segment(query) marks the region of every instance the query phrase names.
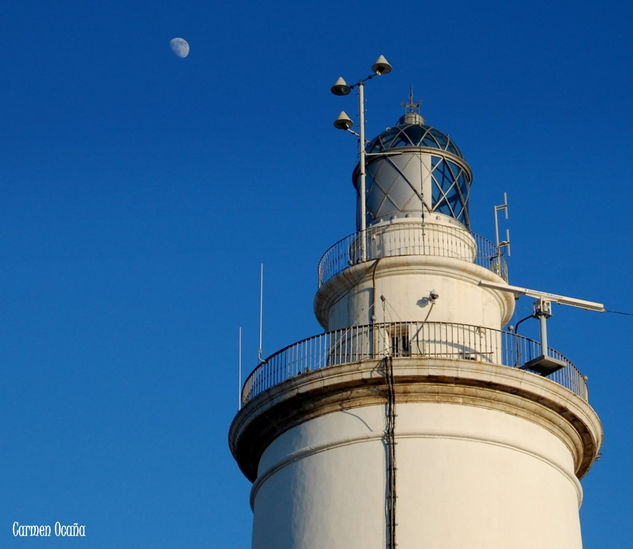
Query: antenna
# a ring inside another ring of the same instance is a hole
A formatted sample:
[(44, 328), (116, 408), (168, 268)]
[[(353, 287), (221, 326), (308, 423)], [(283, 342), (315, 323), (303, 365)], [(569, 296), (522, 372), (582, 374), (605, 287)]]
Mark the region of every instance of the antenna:
[(260, 265), (260, 293), (259, 316), (259, 337), (258, 358), (259, 362), (263, 362), (263, 302), (264, 276), (264, 265), (262, 262)]
[(508, 252), (508, 256), (511, 257), (510, 238), (510, 233), (509, 229), (506, 229), (506, 240), (500, 242), (499, 231), (498, 216), (498, 212), (504, 211), (505, 215), (505, 220), (509, 220), (509, 210), (507, 192), (504, 192), (504, 203), (500, 205), (495, 205), (494, 208), (495, 228), (496, 244), (496, 248), (497, 252), (496, 257), (500, 257), (502, 248), (507, 246)]
[(401, 106), (405, 108), (407, 113), (413, 113), (417, 112), (419, 115), (420, 107), (423, 102), (414, 100), (414, 95), (413, 86), (411, 84), (409, 94), (409, 99), (408, 103), (401, 103)]
[(604, 304), (599, 303), (525, 288), (480, 280), (478, 286), (512, 293), (516, 295), (524, 295), (537, 298), (534, 304), (534, 316), (539, 319), (542, 355), (526, 363), (522, 368), (534, 370), (543, 375), (548, 375), (566, 366), (561, 360), (549, 356), (546, 320), (552, 316), (551, 304), (555, 303), (599, 312), (605, 312)]
[(543, 299), (550, 302), (599, 312), (605, 312), (604, 304), (600, 303), (559, 295), (526, 288), (515, 286), (485, 281), (481, 280), (478, 284), (479, 286), (509, 292), (518, 295), (525, 295), (529, 297), (535, 297), (539, 299)]
[(241, 397), (242, 381), (242, 328), (240, 325), (238, 332), (238, 410), (241, 410), (242, 401)]

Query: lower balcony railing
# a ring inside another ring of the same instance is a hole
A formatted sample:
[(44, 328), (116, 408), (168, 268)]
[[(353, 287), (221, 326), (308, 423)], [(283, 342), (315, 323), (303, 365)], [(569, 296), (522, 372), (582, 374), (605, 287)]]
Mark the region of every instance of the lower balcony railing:
[[(442, 358), (466, 359), (479, 362), (520, 368), (544, 353), (539, 342), (513, 333), (472, 325), (438, 322), (400, 322), (350, 327), (320, 334), (297, 342), (277, 352), (258, 365), (245, 381), (242, 391), (242, 404), (246, 403), (268, 389), (293, 377), (332, 366), (387, 356), (398, 357)], [(548, 355), (566, 365), (547, 377), (587, 400), (586, 380), (576, 367), (563, 355), (549, 347)]]

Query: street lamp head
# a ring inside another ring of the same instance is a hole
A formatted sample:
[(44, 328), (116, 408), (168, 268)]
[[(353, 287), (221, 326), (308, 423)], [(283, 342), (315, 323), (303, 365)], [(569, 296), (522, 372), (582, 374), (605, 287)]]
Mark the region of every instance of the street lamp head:
[(349, 130), (353, 126), (353, 122), (345, 112), (346, 111), (341, 111), (337, 118), (333, 124), (335, 128), (342, 130)]
[(335, 83), (331, 88), (331, 92), (336, 95), (341, 96), (347, 95), (350, 93), (351, 89), (347, 84), (345, 80), (340, 76)]
[(380, 75), (387, 74), (392, 71), (392, 67), (383, 55), (380, 55), (376, 61), (372, 66), (372, 70), (375, 74)]

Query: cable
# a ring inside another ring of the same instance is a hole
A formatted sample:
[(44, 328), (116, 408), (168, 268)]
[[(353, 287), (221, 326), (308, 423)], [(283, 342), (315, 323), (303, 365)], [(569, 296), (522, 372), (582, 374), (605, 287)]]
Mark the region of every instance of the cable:
[(386, 412), (386, 423), (385, 427), (384, 440), (386, 456), (386, 489), (385, 500), (387, 549), (395, 549), (397, 545), (396, 542), (396, 480), (395, 425), (395, 383), (393, 369), (393, 361), (392, 357), (386, 357), (383, 359), (387, 387)]
[(518, 328), (521, 323), (529, 319), (533, 318), (537, 318), (535, 314), (530, 315), (525, 317), (518, 321), (514, 326), (510, 326), (510, 332), (513, 332), (516, 337), (514, 338), (515, 344), (515, 366), (518, 366), (520, 357), (518, 334)]
[(633, 312), (627, 312), (617, 311), (605, 309), (604, 312), (615, 314), (617, 314), (629, 316), (633, 316)]
[[(372, 325), (374, 325), (377, 317), (376, 312), (376, 271), (379, 261), (383, 258), (378, 257), (375, 261), (372, 267), (372, 314), (370, 318)], [(383, 322), (385, 321), (383, 312)]]
[(534, 314), (530, 314), (530, 315), (518, 321), (514, 326), (514, 330), (511, 329), (510, 331), (514, 331), (514, 333), (518, 335), (518, 328), (521, 323), (531, 318), (537, 318)]
[[(420, 340), (418, 336), (423, 328), (429, 317), (432, 311), (436, 301), (431, 301), (431, 304), (425, 318), (420, 325), (413, 337), (415, 339), (419, 355), (424, 355), (424, 352), (420, 348)], [(423, 342), (424, 344), (424, 339)]]

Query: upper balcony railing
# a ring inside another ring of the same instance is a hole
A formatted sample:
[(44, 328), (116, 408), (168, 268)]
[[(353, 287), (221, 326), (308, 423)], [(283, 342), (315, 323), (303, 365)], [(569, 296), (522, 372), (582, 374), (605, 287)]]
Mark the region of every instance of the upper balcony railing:
[[(350, 327), (320, 334), (297, 342), (274, 354), (258, 365), (245, 381), (242, 391), (242, 403), (245, 404), (266, 390), (293, 377), (332, 366), (389, 356), (404, 357), (465, 359), (485, 363), (521, 368), (529, 361), (542, 355), (541, 343), (513, 333), (477, 326), (440, 322), (400, 322)], [(549, 355), (567, 365), (546, 377), (588, 400), (586, 380), (575, 366), (563, 355), (549, 347)]]
[[(365, 234), (366, 244), (366, 257), (368, 261), (384, 257), (419, 255), (450, 257), (477, 264), (492, 271), (507, 281), (508, 277), (507, 261), (503, 255), (499, 255), (494, 244), (476, 233), (470, 233), (462, 228), (440, 224), (416, 222), (408, 222), (389, 225), (377, 225), (368, 227)], [(337, 242), (323, 254), (318, 267), (319, 287), (334, 276), (353, 265), (361, 262), (362, 240), (362, 233), (358, 232), (350, 235)]]

